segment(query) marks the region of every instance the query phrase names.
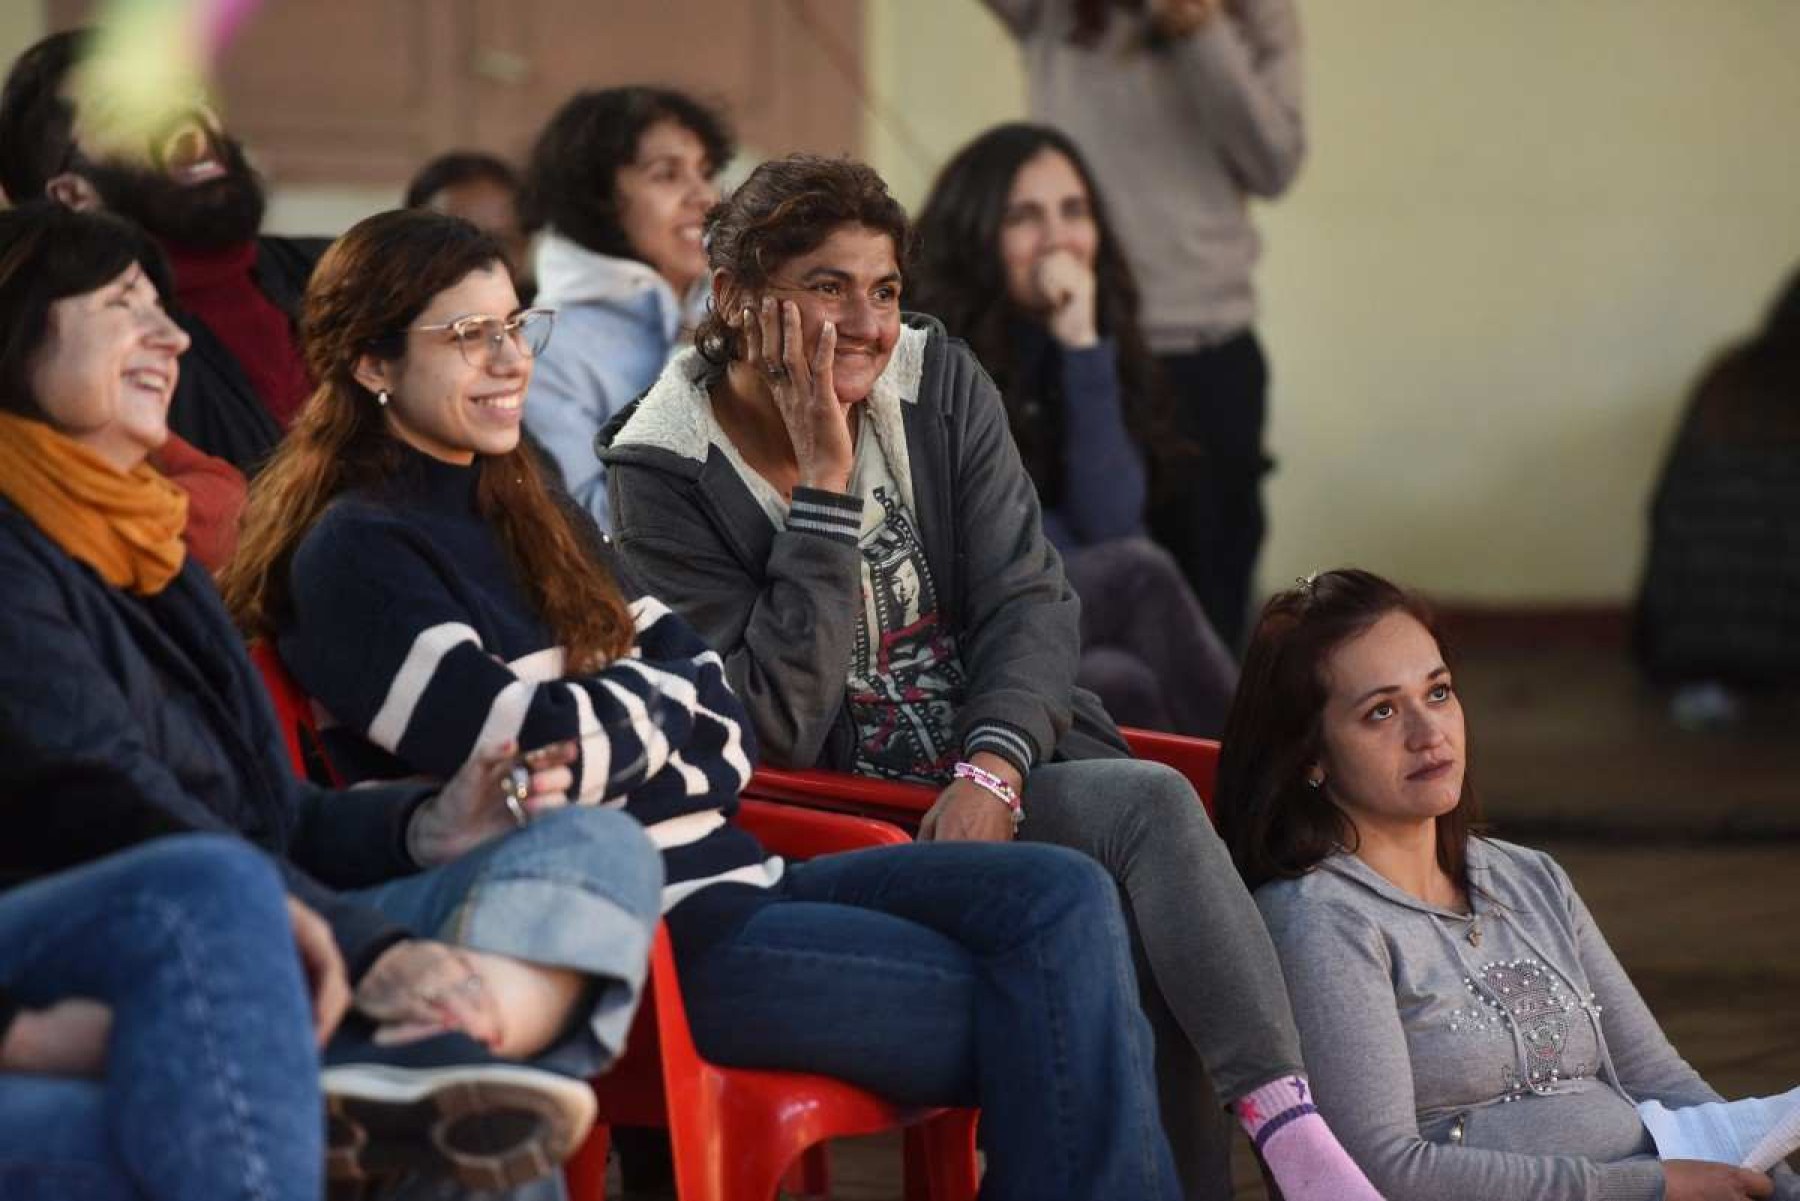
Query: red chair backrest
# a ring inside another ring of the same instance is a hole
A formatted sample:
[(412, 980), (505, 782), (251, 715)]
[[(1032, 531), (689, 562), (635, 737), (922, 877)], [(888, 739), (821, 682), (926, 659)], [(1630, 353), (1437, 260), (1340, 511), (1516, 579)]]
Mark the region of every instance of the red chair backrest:
[(312, 727), (310, 701), (285, 667), (273, 645), (266, 641), (258, 640), (249, 645), (249, 656), (260, 675), (275, 712), (276, 719), (289, 754), (290, 765), (296, 776), (304, 779), (307, 774), (301, 731)]
[[(324, 753), (314, 716), (312, 702), (285, 666), (274, 646), (267, 641), (259, 640), (249, 644), (249, 657), (261, 676), (275, 713), (294, 774), (302, 780), (313, 779), (341, 786), (342, 781)], [(314, 775), (314, 766), (323, 774)]]
[(1122, 731), (1135, 756), (1141, 759), (1161, 763), (1176, 770), (1186, 777), (1215, 822), (1214, 797), (1221, 744), (1217, 741), (1129, 728)]

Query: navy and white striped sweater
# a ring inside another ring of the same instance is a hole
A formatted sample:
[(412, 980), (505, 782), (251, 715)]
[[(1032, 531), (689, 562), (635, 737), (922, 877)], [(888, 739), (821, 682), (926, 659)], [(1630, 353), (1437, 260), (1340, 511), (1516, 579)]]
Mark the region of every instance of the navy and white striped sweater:
[(633, 594), (619, 571), (638, 633), (630, 654), (589, 675), (565, 676), (564, 655), (526, 598), (500, 539), (475, 511), (476, 471), (409, 454), (405, 470), (378, 489), (344, 496), (330, 507), (297, 548), (292, 570), (294, 618), (277, 639), (283, 659), (322, 710), (323, 737), (332, 762), (351, 780), (452, 775), (478, 748), (511, 737), (525, 750), (570, 738), (582, 745), (570, 798), (581, 804), (621, 805), (640, 820), (665, 854), (665, 912), (708, 884), (731, 881), (765, 888), (779, 878), (782, 865), (730, 821), (754, 756), (743, 708), (724, 680), (722, 662), (681, 619), (652, 597)]

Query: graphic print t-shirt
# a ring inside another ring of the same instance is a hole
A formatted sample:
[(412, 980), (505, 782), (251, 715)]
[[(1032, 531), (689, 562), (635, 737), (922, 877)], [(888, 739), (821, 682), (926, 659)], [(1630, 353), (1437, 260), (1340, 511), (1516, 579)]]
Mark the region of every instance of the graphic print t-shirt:
[[(953, 637), (940, 625), (939, 599), (913, 516), (877, 434), (866, 424), (858, 441), (847, 491), (864, 499), (860, 535), (861, 583), (853, 652), (846, 684), (846, 705), (856, 731), (854, 772), (913, 782), (943, 784), (961, 753), (955, 737), (955, 715), (965, 696), (965, 676)], [(732, 464), (778, 530), (787, 523), (789, 507), (778, 491), (746, 463), (714, 417), (708, 436)]]
[(941, 623), (938, 594), (912, 512), (908, 509), (877, 437), (867, 428), (859, 440), (849, 491), (864, 498), (863, 527), (858, 541), (862, 559), (860, 602), (846, 694), (847, 706), (857, 733), (854, 768), (857, 773), (918, 782), (942, 783), (961, 754), (955, 735), (955, 716), (964, 697), (965, 677), (954, 640)]

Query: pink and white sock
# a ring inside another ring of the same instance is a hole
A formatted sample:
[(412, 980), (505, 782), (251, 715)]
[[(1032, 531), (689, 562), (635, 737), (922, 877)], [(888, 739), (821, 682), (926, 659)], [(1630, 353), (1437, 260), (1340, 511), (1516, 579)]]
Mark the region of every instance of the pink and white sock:
[(1286, 1201), (1382, 1201), (1381, 1197), (1334, 1136), (1313, 1104), (1309, 1082), (1299, 1075), (1279, 1078), (1247, 1094), (1231, 1105), (1260, 1157), (1267, 1166)]

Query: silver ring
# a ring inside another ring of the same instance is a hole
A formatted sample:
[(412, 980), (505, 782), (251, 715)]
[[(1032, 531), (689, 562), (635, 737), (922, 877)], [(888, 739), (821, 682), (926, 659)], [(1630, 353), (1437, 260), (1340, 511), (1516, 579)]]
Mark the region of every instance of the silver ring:
[(514, 764), (501, 782), (503, 801), (517, 828), (523, 828), (529, 824), (530, 817), (523, 804), (530, 794), (531, 773), (525, 766)]
[(790, 378), (790, 373), (786, 367), (782, 366), (772, 367), (765, 365), (763, 369), (766, 378), (772, 383), (782, 382)]

